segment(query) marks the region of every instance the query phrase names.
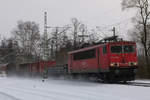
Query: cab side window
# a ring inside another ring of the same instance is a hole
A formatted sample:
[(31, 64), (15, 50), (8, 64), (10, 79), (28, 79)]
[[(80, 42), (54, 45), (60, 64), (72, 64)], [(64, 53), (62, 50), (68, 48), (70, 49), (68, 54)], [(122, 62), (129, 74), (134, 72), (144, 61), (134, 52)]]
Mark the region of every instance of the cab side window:
[(103, 54), (106, 54), (107, 52), (107, 47), (106, 46), (107, 45), (103, 46)]

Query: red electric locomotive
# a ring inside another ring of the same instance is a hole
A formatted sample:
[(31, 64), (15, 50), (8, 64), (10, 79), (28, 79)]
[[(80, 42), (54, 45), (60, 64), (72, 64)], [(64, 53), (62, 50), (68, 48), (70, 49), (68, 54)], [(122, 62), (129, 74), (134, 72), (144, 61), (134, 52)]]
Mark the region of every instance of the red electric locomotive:
[[(123, 82), (128, 81), (134, 80), (135, 75), (137, 68), (138, 61), (137, 57), (136, 42), (126, 41), (121, 40), (123, 39), (117, 40), (116, 36), (115, 38), (114, 36), (112, 41), (112, 37), (103, 40), (105, 41), (95, 46), (84, 48), (70, 52), (69, 51), (68, 68), (68, 72), (71, 74), (82, 74), (90, 76), (95, 76), (100, 79), (106, 81), (125, 81)], [(108, 40), (110, 41), (107, 41)]]

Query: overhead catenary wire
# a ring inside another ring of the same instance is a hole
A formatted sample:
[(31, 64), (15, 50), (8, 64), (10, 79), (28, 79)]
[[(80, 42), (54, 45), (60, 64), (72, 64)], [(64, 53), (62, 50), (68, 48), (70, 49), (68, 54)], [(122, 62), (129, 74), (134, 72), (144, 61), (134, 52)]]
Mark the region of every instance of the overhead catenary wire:
[[(105, 36), (103, 37), (107, 37), (108, 36), (108, 32), (111, 32), (109, 31), (113, 32), (111, 31), (113, 27), (116, 27), (118, 29), (116, 30), (121, 30), (127, 28), (125, 26), (127, 26), (129, 22), (130, 21), (131, 21), (133, 17), (131, 17), (126, 19), (125, 19), (116, 23), (111, 24), (103, 26), (104, 27), (98, 26), (96, 26), (97, 30)], [(126, 25), (124, 26), (125, 27), (121, 29), (120, 25), (121, 27), (121, 24)], [(119, 31), (116, 31), (116, 33), (117, 32)], [(100, 35), (100, 34), (99, 33), (99, 35)]]

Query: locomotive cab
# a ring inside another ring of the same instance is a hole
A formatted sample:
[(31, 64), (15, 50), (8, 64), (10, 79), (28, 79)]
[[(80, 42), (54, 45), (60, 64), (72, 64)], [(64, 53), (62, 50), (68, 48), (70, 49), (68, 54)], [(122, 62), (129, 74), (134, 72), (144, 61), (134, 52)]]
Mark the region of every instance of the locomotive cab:
[(129, 79), (129, 81), (134, 79), (135, 74), (137, 70), (138, 63), (137, 62), (137, 56), (136, 43), (132, 42), (125, 41), (121, 41), (119, 42), (113, 42), (109, 44), (108, 48), (109, 54), (108, 52), (109, 63), (109, 67), (110, 71), (114, 74), (113, 75), (119, 76), (118, 79), (119, 80), (123, 80), (128, 81)]

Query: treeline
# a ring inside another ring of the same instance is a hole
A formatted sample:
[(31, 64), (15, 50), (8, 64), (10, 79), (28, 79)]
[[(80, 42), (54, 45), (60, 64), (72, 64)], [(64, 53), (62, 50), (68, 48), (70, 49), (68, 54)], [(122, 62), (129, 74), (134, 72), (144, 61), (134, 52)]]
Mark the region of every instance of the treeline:
[(41, 60), (45, 60), (45, 54), (46, 56), (46, 60), (49, 60), (56, 59), (56, 58), (61, 52), (64, 53), (63, 51), (69, 51), (80, 48), (84, 45), (89, 45), (99, 40), (98, 35), (98, 31), (93, 29), (91, 30), (88, 29), (88, 27), (76, 18), (72, 18), (69, 24), (62, 27), (54, 27), (51, 29), (47, 29), (47, 35), (45, 39), (45, 33), (39, 31), (39, 24), (33, 21), (19, 21), (17, 22), (17, 26), (11, 31), (11, 35), (10, 38), (1, 38), (0, 45), (1, 54), (0, 55), (1, 57), (0, 62), (3, 63), (12, 63), (12, 62), (17, 64), (21, 63), (32, 62)]

